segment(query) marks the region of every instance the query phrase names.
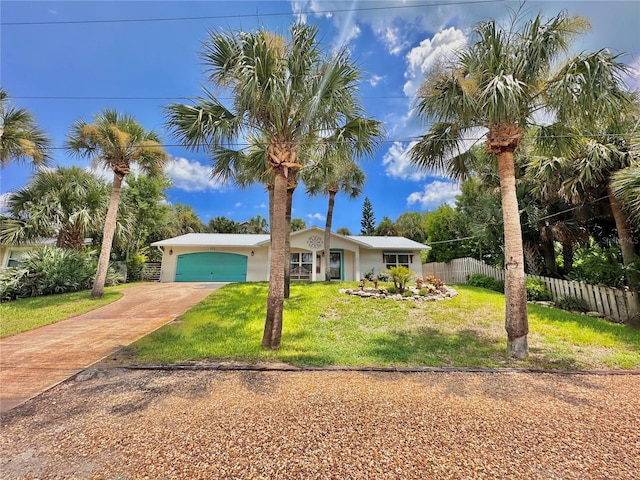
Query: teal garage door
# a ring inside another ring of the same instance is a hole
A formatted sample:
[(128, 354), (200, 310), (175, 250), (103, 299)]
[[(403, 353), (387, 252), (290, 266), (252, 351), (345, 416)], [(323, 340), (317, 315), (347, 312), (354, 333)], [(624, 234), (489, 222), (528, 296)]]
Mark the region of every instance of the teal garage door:
[(212, 252), (202, 252), (198, 253), (182, 254), (177, 257), (177, 264), (175, 282), (246, 282), (247, 264), (247, 257), (242, 255), (228, 253)]

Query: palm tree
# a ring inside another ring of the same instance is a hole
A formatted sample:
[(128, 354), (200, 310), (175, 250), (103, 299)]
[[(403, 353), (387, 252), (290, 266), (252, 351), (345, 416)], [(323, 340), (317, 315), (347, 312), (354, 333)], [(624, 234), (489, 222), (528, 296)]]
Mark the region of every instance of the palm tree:
[(36, 124), (33, 115), (25, 109), (18, 109), (10, 105), (8, 101), (8, 94), (0, 87), (0, 168), (6, 166), (13, 160), (20, 161), (30, 158), (34, 165), (41, 165), (46, 164), (50, 157), (49, 152), (50, 140)]
[(109, 197), (108, 188), (105, 182), (79, 167), (60, 167), (56, 169), (39, 169), (27, 186), (11, 194), (8, 201), (9, 217), (3, 219), (0, 235), (0, 242), (17, 244), (46, 237), (55, 237), (57, 247), (79, 250), (83, 247), (85, 237), (99, 231), (99, 224), (104, 218)]
[(634, 140), (638, 135), (640, 105), (633, 102), (633, 96), (629, 95), (627, 104), (622, 104), (616, 118), (597, 118), (581, 129), (570, 151), (561, 157), (541, 157), (531, 162), (529, 168), (535, 178), (548, 189), (557, 190), (556, 194), (566, 200), (579, 205), (596, 198), (607, 198), (614, 221), (620, 245), (623, 262), (627, 266), (635, 261), (635, 240), (627, 210), (614, 190), (613, 180), (616, 173), (638, 165), (640, 161), (640, 151)]
[(636, 161), (635, 165), (626, 168), (617, 172), (612, 176), (611, 185), (611, 189), (615, 196), (620, 199), (629, 213), (631, 221), (635, 224), (636, 227), (640, 228), (640, 162)]
[(377, 121), (362, 119), (363, 112), (356, 95), (361, 73), (352, 63), (346, 49), (328, 56), (323, 52), (317, 39), (317, 28), (298, 23), (291, 26), (289, 39), (261, 29), (253, 32), (211, 32), (204, 46), (203, 60), (209, 71), (209, 80), (221, 88), (228, 90), (233, 99), (229, 109), (212, 93), (205, 91), (205, 97), (197, 99), (195, 105), (170, 105), (167, 109), (169, 127), (192, 149), (207, 149), (215, 157), (217, 147), (230, 148), (237, 139), (254, 138), (263, 143), (264, 159), (273, 178), (271, 226), (271, 258), (266, 320), (262, 344), (264, 348), (279, 348), (281, 340), (285, 266), (287, 262), (285, 246), (289, 233), (286, 221), (286, 204), (289, 179), (313, 157), (321, 158), (313, 152), (323, 146), (327, 152), (341, 148), (353, 148), (357, 155), (372, 153), (375, 144)]
[(431, 125), (429, 132), (420, 138), (410, 151), (412, 162), (424, 168), (449, 173), (455, 170), (453, 159), (465, 149), (464, 140), (480, 129), (487, 129), (485, 148), (497, 158), (504, 225), (505, 248), (507, 353), (517, 358), (525, 358), (528, 352), (527, 340), (528, 328), (522, 236), (517, 198), (514, 153), (524, 138), (525, 129), (534, 122), (535, 115), (542, 110), (555, 117), (556, 123), (540, 129), (540, 139), (565, 137), (567, 130), (564, 126), (574, 119), (609, 117), (618, 110), (623, 102), (621, 72), (626, 68), (606, 50), (577, 56), (568, 60), (563, 65), (559, 63), (576, 33), (586, 31), (586, 21), (579, 17), (569, 17), (562, 12), (546, 21), (540, 15), (522, 24), (519, 12), (513, 15), (510, 24), (502, 26), (491, 20), (477, 24), (473, 31), (474, 41), (458, 52), (451, 64), (442, 64), (430, 71), (417, 96), (417, 114)]
[(263, 218), (260, 214), (251, 218), (246, 222), (242, 223), (242, 228), (246, 233), (255, 234), (262, 234), (269, 233), (268, 223), (267, 219)]
[(346, 194), (351, 198), (357, 198), (361, 193), (365, 180), (365, 175), (361, 168), (350, 158), (338, 157), (322, 163), (318, 162), (316, 165), (321, 168), (309, 168), (303, 170), (302, 175), (308, 195), (317, 195), (321, 193), (328, 196), (328, 206), (325, 225), (324, 239), (325, 261), (325, 281), (331, 281), (330, 262), (330, 246), (332, 219), (336, 196), (340, 191)]
[(103, 237), (96, 275), (92, 291), (92, 298), (100, 298), (103, 293), (116, 225), (122, 181), (135, 163), (143, 172), (151, 176), (161, 173), (168, 158), (167, 154), (160, 145), (158, 136), (155, 132), (146, 130), (131, 116), (119, 113), (113, 110), (106, 109), (96, 115), (92, 124), (79, 120), (72, 125), (66, 144), (67, 150), (72, 154), (83, 157), (92, 157), (96, 165), (108, 168), (113, 172), (113, 182), (103, 232)]

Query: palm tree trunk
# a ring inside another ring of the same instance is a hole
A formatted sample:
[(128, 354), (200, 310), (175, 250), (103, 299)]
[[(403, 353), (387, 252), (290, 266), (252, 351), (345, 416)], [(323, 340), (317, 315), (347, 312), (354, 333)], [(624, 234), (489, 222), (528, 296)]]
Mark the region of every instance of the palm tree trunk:
[(566, 275), (573, 271), (574, 255), (574, 246), (572, 241), (568, 239), (565, 239), (561, 242), (562, 246), (563, 270), (563, 274)]
[(115, 173), (103, 231), (103, 237), (96, 275), (93, 286), (91, 296), (93, 298), (100, 298), (103, 294), (109, 263), (112, 245), (116, 226), (117, 216), (120, 198), (121, 187), (123, 176)]
[(545, 267), (546, 273), (548, 276), (557, 277), (557, 267), (555, 257), (555, 251), (553, 241), (553, 237), (548, 227), (545, 226), (541, 228), (540, 236), (541, 238), (541, 248), (543, 256)]
[(287, 190), (286, 206), (285, 225), (286, 238), (285, 241), (285, 252), (284, 275), (284, 297), (285, 299), (290, 297), (291, 268), (291, 246), (290, 237), (292, 210), (292, 204), (293, 194), (297, 184), (292, 185), (290, 181)]
[(331, 281), (330, 262), (330, 246), (331, 234), (332, 218), (335, 200), (336, 192), (329, 190), (329, 197), (327, 214), (325, 226), (324, 240), (325, 260), (325, 281)]
[(273, 205), (271, 229), (271, 252), (269, 285), (265, 326), (262, 341), (263, 348), (270, 349), (280, 348), (282, 328), (284, 293), (284, 280), (285, 264), (288, 260), (285, 255), (286, 240), (287, 236), (286, 225), (287, 179), (282, 171), (276, 170), (275, 174), (273, 194)]
[(628, 218), (620, 201), (611, 190), (611, 185), (609, 184), (607, 188), (607, 193), (609, 198), (611, 210), (613, 215), (617, 231), (624, 265), (627, 266), (634, 262), (636, 256), (634, 247), (635, 241)]
[(506, 315), (505, 326), (507, 333), (507, 351), (509, 356), (521, 359), (526, 357), (528, 353), (527, 337), (528, 327), (523, 246), (519, 211), (516, 193), (513, 151), (505, 150), (497, 153), (504, 226), (505, 250), (505, 287)]

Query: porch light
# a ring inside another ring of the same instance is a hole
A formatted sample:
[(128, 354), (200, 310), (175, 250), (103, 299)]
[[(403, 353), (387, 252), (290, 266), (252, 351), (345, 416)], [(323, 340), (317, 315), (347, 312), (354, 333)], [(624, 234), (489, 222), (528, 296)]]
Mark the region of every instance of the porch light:
[(254, 256), (254, 252), (253, 249), (251, 252), (251, 256)]
[(169, 251), (169, 255), (173, 255), (173, 250), (172, 247)]

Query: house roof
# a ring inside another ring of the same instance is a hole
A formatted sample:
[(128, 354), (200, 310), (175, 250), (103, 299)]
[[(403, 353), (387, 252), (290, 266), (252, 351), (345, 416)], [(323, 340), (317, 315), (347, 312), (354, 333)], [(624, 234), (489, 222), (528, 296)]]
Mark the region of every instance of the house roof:
[[(184, 235), (152, 243), (151, 246), (182, 246), (195, 247), (204, 246), (209, 247), (213, 246), (222, 247), (256, 247), (270, 244), (270, 234), (232, 234), (210, 233), (190, 233)], [(418, 250), (430, 249), (431, 247), (400, 236), (344, 236), (332, 232), (332, 235), (353, 242), (370, 249), (383, 249), (391, 251)], [(322, 235), (325, 231), (315, 225), (306, 229), (293, 232), (291, 237), (305, 234), (313, 229)]]
[(430, 249), (431, 247), (404, 237), (398, 236), (349, 236), (348, 238), (355, 240), (371, 248), (377, 249), (400, 250), (419, 250)]
[(180, 236), (152, 243), (152, 246), (234, 246), (253, 247), (265, 241), (270, 241), (270, 234), (231, 234), (209, 233), (191, 233)]

